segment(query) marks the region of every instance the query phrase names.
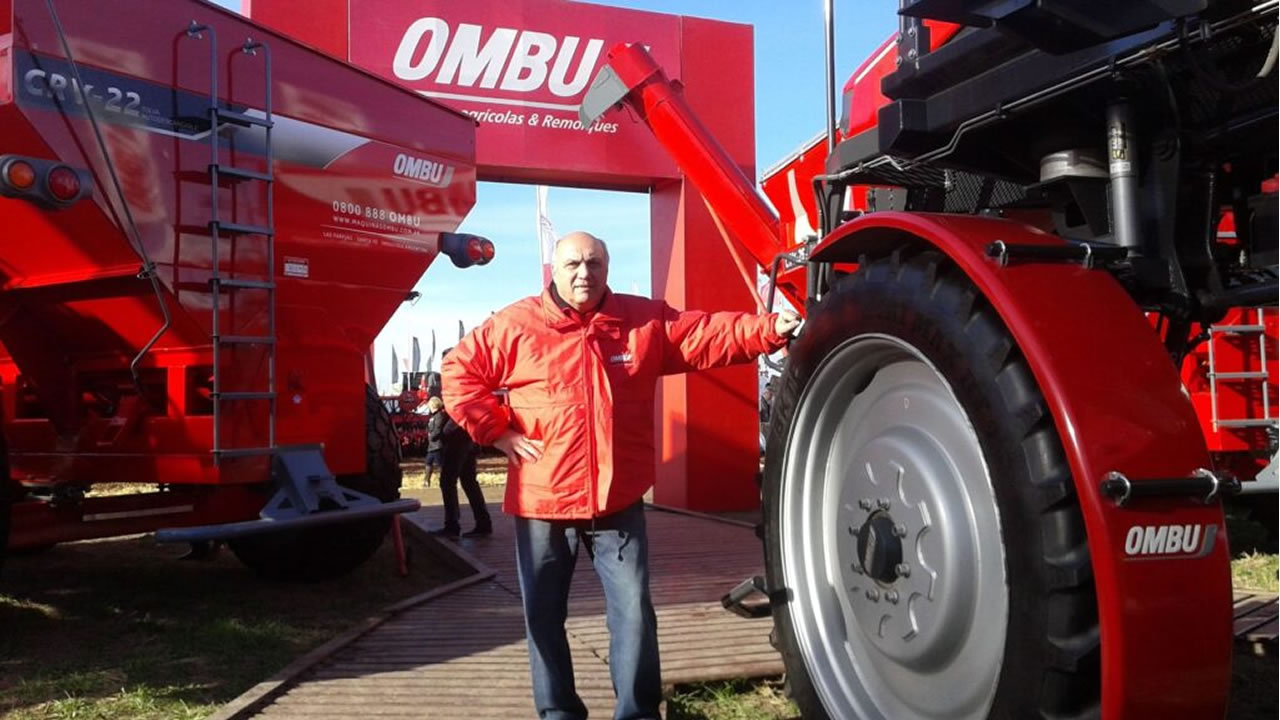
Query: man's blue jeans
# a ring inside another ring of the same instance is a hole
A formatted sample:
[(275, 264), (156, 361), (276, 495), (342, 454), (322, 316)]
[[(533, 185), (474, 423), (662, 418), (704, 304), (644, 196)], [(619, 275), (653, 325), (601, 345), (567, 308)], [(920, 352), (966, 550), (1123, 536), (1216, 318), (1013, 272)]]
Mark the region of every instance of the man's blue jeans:
[(580, 542), (586, 547), (605, 592), (607, 625), (610, 633), (609, 664), (616, 699), (615, 720), (657, 720), (662, 693), (656, 619), (649, 592), (647, 541), (643, 504), (639, 502), (625, 510), (590, 521), (548, 521), (516, 517), (517, 561), (527, 633), (535, 705), (542, 720), (584, 720), (588, 711), (576, 691), (570, 650), (565, 630), (570, 586)]

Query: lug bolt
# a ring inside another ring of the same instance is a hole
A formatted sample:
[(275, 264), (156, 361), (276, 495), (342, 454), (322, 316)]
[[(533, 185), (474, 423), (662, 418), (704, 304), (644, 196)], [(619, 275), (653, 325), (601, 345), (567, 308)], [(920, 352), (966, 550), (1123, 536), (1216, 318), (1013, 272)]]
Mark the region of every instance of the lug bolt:
[(852, 536), (856, 536), (859, 529), (855, 526), (851, 525), (847, 527), (848, 534)]
[(863, 574), (863, 570), (859, 563), (854, 563), (850, 565), (850, 567), (852, 572), (859, 575)]
[(893, 604), (897, 604), (899, 601), (899, 595), (897, 591), (890, 590), (885, 593), (885, 598), (889, 603)]
[(864, 510), (872, 510), (873, 505), (870, 499), (864, 498), (858, 501), (859, 507)]
[(882, 498), (877, 501), (877, 505), (879, 509), (884, 510), (888, 510), (891, 506), (891, 501), (887, 498)]
[(894, 525), (893, 530), (893, 536), (901, 538), (906, 536), (908, 531), (905, 524), (900, 523)]
[(878, 602), (880, 598), (880, 592), (875, 589), (870, 589), (866, 591), (866, 595), (867, 599), (874, 602)]
[(895, 566), (896, 575), (900, 577), (910, 577), (911, 573), (911, 567), (905, 563), (900, 563)]

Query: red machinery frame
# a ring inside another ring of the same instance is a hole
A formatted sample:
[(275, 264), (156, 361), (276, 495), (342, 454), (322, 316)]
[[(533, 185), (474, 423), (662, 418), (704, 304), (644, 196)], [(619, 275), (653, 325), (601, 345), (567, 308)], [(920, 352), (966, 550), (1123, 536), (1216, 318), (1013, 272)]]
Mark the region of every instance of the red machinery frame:
[[(851, 264), (864, 254), (886, 253), (904, 242), (927, 242), (948, 255), (971, 279), (1003, 319), (1025, 355), (1050, 408), (1067, 453), (1085, 520), (1097, 588), (1102, 640), (1103, 714), (1108, 717), (1209, 717), (1223, 714), (1230, 684), (1231, 618), (1230, 564), (1221, 506), (1185, 498), (1152, 500), (1137, 508), (1115, 506), (1099, 489), (1108, 472), (1121, 472), (1136, 484), (1144, 478), (1185, 477), (1212, 466), (1197, 417), (1163, 346), (1142, 312), (1109, 273), (1071, 265), (1032, 264), (1003, 267), (986, 257), (985, 248), (994, 240), (1027, 245), (1063, 245), (1063, 240), (1020, 222), (977, 217), (879, 212), (844, 223), (812, 249), (811, 260)], [(617, 81), (593, 106), (624, 102), (638, 113), (697, 186), (737, 240), (765, 268), (788, 246), (779, 235), (777, 219), (756, 194), (751, 182), (730, 164), (644, 48), (634, 43), (613, 48), (608, 65)], [(1205, 539), (1192, 555), (1153, 558), (1130, 552), (1125, 545), (1146, 527), (1175, 525), (1198, 526)], [(779, 288), (792, 297), (805, 297), (802, 265), (779, 279)], [(1108, 323), (1092, 323), (1088, 319), (1106, 316)], [(1105, 364), (1096, 349), (1106, 347)]]
[[(78, 94), (52, 16), (43, 0), (0, 0), (0, 151), (64, 162), (93, 178), (93, 194), (64, 209), (49, 209), (22, 198), (0, 197), (7, 242), (0, 271), (0, 377), (3, 414), (14, 479), (29, 488), (86, 486), (101, 482), (158, 483), (170, 490), (146, 495), (14, 504), (13, 548), (176, 526), (213, 524), (256, 517), (266, 497), (245, 487), (269, 480), (269, 456), (215, 458), (209, 408), (213, 263), (225, 274), (275, 282), (275, 385), (270, 388), (261, 351), (224, 349), (229, 389), (277, 392), (276, 445), (322, 444), (327, 467), (337, 476), (364, 473), (366, 463), (364, 352), (440, 251), (440, 235), (454, 231), (475, 201), (475, 140), (473, 120), (202, 1), (122, 5), (114, 22), (102, 23), (99, 2), (62, 0), (56, 6), (86, 90)], [(255, 183), (223, 180), (216, 192), (224, 221), (275, 227), (274, 267), (257, 239), (223, 240), (212, 262), (209, 118), (212, 66), (217, 68), (219, 104), (241, 113), (264, 113), (264, 96), (272, 90), (275, 154), (269, 157), (250, 123), (224, 124), (217, 163), (274, 177), (274, 219)], [(263, 446), (268, 435), (266, 403), (252, 400), (226, 411), (221, 427), (224, 448)], [(218, 303), (224, 333), (267, 334), (267, 312), (261, 293), (241, 292), (233, 304), (224, 289)], [(160, 302), (144, 276), (138, 245), (151, 257), (172, 324), (139, 363), (147, 398), (138, 397), (128, 365), (164, 323)], [(124, 192), (121, 198), (83, 105), (92, 104)], [(267, 46), (254, 56), (243, 48), (248, 37)], [(274, 62), (269, 87), (262, 62), (267, 51)], [(136, 245), (127, 226), (127, 209), (137, 223)], [(212, 61), (210, 40), (223, 39)], [(396, 171), (412, 161), (417, 172)]]

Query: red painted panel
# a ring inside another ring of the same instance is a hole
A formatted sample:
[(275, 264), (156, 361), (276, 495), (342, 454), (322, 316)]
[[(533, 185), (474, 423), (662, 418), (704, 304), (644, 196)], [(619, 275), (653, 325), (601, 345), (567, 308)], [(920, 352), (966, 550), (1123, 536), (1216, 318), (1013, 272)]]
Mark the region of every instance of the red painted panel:
[[(658, 480), (654, 496), (656, 502), (702, 511), (750, 510), (759, 506), (759, 492), (754, 482), (759, 460), (757, 389), (754, 365), (664, 378), (659, 386), (656, 436), (658, 440)], [(728, 309), (751, 311), (754, 306), (742, 281), (731, 269), (730, 259), (704, 203), (690, 183), (673, 183), (657, 188), (652, 195), (653, 265), (652, 291), (678, 308), (713, 310)], [(723, 268), (712, 273), (704, 268)]]
[(274, 2), (270, 0), (242, 0), (241, 12), (255, 21), (269, 27), (288, 28), (288, 34), (297, 41), (341, 59), (346, 59), (348, 54), (347, 20), (349, 9), (349, 0), (307, 0), (305, 12), (299, 12), (299, 5), (295, 2)]

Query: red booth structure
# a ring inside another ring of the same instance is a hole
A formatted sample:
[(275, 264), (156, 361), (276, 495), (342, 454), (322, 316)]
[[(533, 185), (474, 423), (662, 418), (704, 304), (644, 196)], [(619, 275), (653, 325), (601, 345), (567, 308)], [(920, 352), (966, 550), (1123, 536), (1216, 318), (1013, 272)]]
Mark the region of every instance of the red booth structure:
[[(254, 19), (385, 78), (452, 105), (476, 119), (478, 179), (648, 192), (651, 198), (652, 289), (676, 308), (753, 310), (754, 302), (697, 190), (684, 179), (641, 122), (608, 120), (584, 129), (577, 121), (577, 106), (609, 48), (622, 41), (643, 42), (672, 78), (680, 81), (686, 99), (748, 177), (754, 177), (753, 32), (748, 25), (555, 0), (311, 0), (302, 12), (294, 0), (244, 0), (244, 12)], [(754, 478), (758, 468), (757, 381), (754, 367), (750, 365), (663, 379), (658, 394), (657, 432), (659, 472), (654, 497), (657, 503), (701, 511), (747, 510), (758, 507), (759, 498)], [(379, 108), (351, 106), (351, 117), (376, 114)]]

